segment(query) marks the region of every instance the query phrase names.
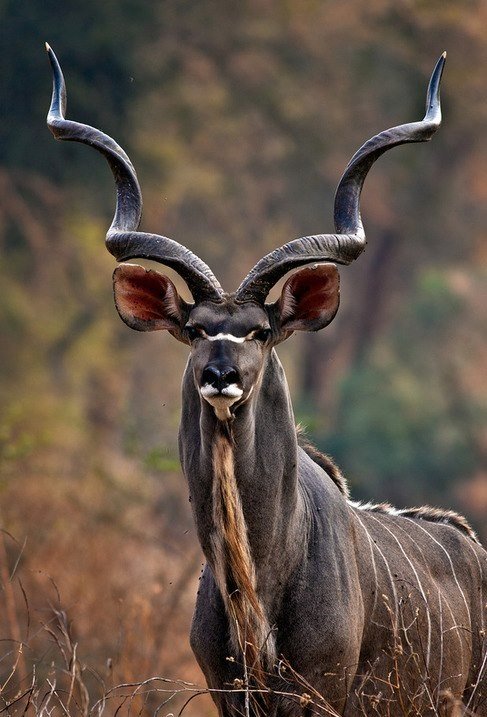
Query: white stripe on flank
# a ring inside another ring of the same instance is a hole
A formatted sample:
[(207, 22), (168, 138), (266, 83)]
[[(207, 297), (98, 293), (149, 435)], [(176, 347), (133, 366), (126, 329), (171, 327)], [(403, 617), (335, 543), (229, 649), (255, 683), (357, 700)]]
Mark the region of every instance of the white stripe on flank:
[[(400, 529), (409, 540), (411, 540), (421, 555), (426, 569), (427, 569), (431, 580), (438, 592), (440, 639), (440, 659), (436, 706), (437, 710), (441, 694), (441, 689), (440, 691), (443, 666), (444, 643), (443, 622), (443, 615), (442, 592), (431, 572), (430, 566), (426, 558), (422, 549), (415, 539), (398, 523), (394, 526)], [(460, 638), (460, 648), (463, 649), (463, 647)], [(443, 597), (446, 603), (446, 598)]]
[(481, 564), (479, 558), (475, 549), (469, 540), (467, 540), (467, 544), (470, 548), (474, 554), (479, 568), (480, 580), (480, 611), (481, 631), (484, 638), (482, 649), (482, 655), (483, 653), (483, 648), (487, 649), (487, 642), (485, 630), (484, 613), (484, 608), (483, 585), (483, 572)]
[(219, 333), (215, 335), (209, 335), (205, 333), (204, 336), (205, 339), (210, 341), (225, 340), (240, 344), (245, 342), (247, 339), (247, 337), (237, 337), (231, 334)]
[[(438, 591), (440, 640), (440, 660), (437, 693), (437, 698), (436, 702), (438, 707), (442, 692), (442, 678), (443, 668), (444, 646), (444, 637), (445, 633), (455, 630), (459, 643), (460, 652), (463, 657), (463, 651), (464, 647), (459, 627), (456, 622), (452, 609), (445, 595), (438, 584), (437, 580), (433, 576), (427, 559), (421, 547), (407, 531), (398, 523), (395, 527), (400, 529), (415, 545), (422, 557), (431, 579)], [(452, 627), (447, 629), (443, 629), (443, 603), (447, 606), (452, 622)], [(471, 541), (467, 539), (469, 546)]]
[(357, 519), (365, 533), (368, 539), (371, 555), (373, 569), (375, 582), (374, 601), (371, 614), (371, 618), (374, 616), (377, 603), (378, 596), (379, 590), (379, 586), (377, 569), (373, 547), (373, 542), (369, 532), (358, 516), (356, 516)]
[(462, 633), (460, 631), (460, 627), (464, 628), (463, 626), (458, 625), (455, 616), (451, 607), (444, 593), (442, 593), (442, 598), (448, 608), (449, 613), (452, 621), (452, 627), (443, 630), (443, 635), (454, 630), (457, 636), (459, 643), (459, 648), (463, 660), (464, 650), (464, 641), (462, 637)]
[(453, 577), (460, 593), (461, 593), (466, 609), (469, 623), (468, 628), (469, 630), (471, 627), (471, 618), (470, 609), (464, 592), (458, 580), (454, 567), (452, 560), (448, 552), (442, 544), (427, 530), (420, 524), (420, 521), (414, 521), (410, 518), (403, 516), (408, 520), (412, 522), (432, 539), (442, 550), (445, 554), (449, 562), (452, 571)]
[[(390, 581), (394, 599), (394, 604), (395, 608), (394, 617), (395, 621), (393, 625), (394, 630), (394, 634), (396, 634), (398, 629), (398, 625), (399, 607), (397, 591), (392, 573), (388, 562), (384, 554), (375, 541), (373, 542), (374, 546), (377, 551), (381, 557), (385, 565)], [(358, 519), (366, 533), (369, 534), (367, 528), (356, 513), (357, 520)], [(370, 540), (370, 534), (369, 537)]]
[(438, 589), (439, 607), (439, 620), (440, 642), (440, 658), (438, 680), (437, 694), (436, 705), (436, 709), (438, 710), (441, 693), (442, 676), (443, 668), (444, 638), (443, 627), (443, 618), (442, 595), (440, 589)]
[(472, 701), (483, 678), (487, 665), (487, 651), (483, 659), (482, 664), (479, 671), (478, 676), (472, 691), (468, 702), (466, 706), (466, 710), (469, 710)]
[(380, 525), (394, 538), (403, 554), (410, 566), (414, 574), (418, 584), (419, 589), (424, 601), (426, 609), (427, 625), (428, 635), (427, 640), (426, 663), (426, 667), (429, 667), (431, 648), (431, 631), (432, 633), (431, 619), (428, 601), (417, 572), (412, 562), (406, 553), (401, 543), (397, 537), (389, 527), (384, 523), (376, 518), (372, 515), (369, 516)]

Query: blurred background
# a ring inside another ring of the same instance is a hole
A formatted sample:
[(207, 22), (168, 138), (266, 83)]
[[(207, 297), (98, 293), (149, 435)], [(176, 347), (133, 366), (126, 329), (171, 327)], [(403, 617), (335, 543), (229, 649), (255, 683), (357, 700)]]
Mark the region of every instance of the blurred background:
[[(95, 0), (33, 3), (1, 2), (0, 242), (0, 369), (0, 580), (0, 708), (10, 714), (36, 714), (43, 705), (55, 706), (59, 714), (86, 714), (111, 687), (159, 676), (204, 684), (189, 648), (188, 635), (201, 559), (177, 456), (180, 380), (188, 351), (167, 334), (136, 334), (121, 322), (113, 306), (110, 284), (114, 261), (103, 245), (114, 210), (114, 184), (104, 159), (83, 145), (55, 143), (45, 125), (52, 83), (43, 41), (51, 43), (64, 69), (68, 90), (68, 117), (99, 127), (122, 143), (137, 167), (145, 202), (143, 229), (175, 238), (200, 254), (230, 291), (264, 253), (298, 236), (333, 230), (333, 192), (349, 158), (368, 137), (389, 126), (422, 118), (428, 77), (443, 49), (449, 52), (441, 93), (445, 123), (431, 143), (397, 148), (379, 160), (367, 180), (361, 206), (369, 244), (356, 265), (342, 269), (342, 306), (333, 324), (322, 333), (296, 336), (279, 349), (292, 390), (296, 414), (320, 448), (333, 455), (350, 481), (354, 498), (388, 500), (402, 507), (427, 503), (460, 510), (487, 541), (485, 262), (487, 255), (487, 84), (487, 4), (481, 0), (206, 0)], [(153, 713), (173, 686), (154, 683), (109, 693), (104, 714)], [(215, 715), (207, 696), (187, 705), (185, 715)], [(190, 694), (184, 691), (157, 714), (176, 714)]]

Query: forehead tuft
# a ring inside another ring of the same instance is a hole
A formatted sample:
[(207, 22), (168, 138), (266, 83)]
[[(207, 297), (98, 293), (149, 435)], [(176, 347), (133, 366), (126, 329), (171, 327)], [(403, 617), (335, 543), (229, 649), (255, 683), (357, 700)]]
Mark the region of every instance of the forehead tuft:
[(253, 329), (264, 324), (268, 321), (268, 315), (264, 308), (252, 302), (244, 303), (237, 303), (230, 299), (222, 303), (217, 303), (206, 301), (200, 303), (190, 312), (189, 321), (194, 324), (203, 327), (209, 334), (230, 333), (236, 336), (244, 336)]

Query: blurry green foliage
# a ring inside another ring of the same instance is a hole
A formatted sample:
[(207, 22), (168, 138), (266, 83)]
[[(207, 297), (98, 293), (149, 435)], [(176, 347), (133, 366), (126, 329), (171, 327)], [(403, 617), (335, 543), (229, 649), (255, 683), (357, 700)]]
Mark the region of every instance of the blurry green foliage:
[[(395, 500), (399, 504), (427, 501), (441, 504), (445, 496), (445, 488), (463, 480), (474, 473), (479, 456), (472, 445), (472, 433), (487, 417), (481, 409), (482, 398), (454, 395), (460, 388), (451, 383), (451, 372), (467, 358), (462, 351), (459, 356), (454, 334), (456, 325), (467, 319), (465, 303), (452, 289), (445, 275), (434, 269), (420, 274), (412, 300), (401, 309), (393, 329), (370, 353), (365, 362), (354, 367), (342, 382), (340, 393), (340, 410), (337, 425), (319, 439), (322, 445), (335, 456), (361, 497)], [(467, 410), (459, 410), (458, 400)]]
[[(49, 138), (41, 121), (46, 112), (46, 103), (51, 83), (43, 44), (48, 41), (63, 60), (63, 67), (69, 78), (69, 110), (87, 121), (107, 128), (122, 139), (127, 137), (127, 108), (144, 86), (143, 78), (134, 78), (134, 55), (143, 37), (150, 39), (156, 32), (155, 13), (156, 5), (149, 0), (108, 0), (101, 4), (93, 0), (80, 3), (68, 0), (61, 5), (53, 0), (40, 3), (20, 3), (13, 0), (6, 0), (0, 4), (0, 21), (2, 28), (2, 120), (0, 124), (0, 162), (8, 167), (27, 169), (59, 181), (71, 176), (70, 165), (75, 154), (72, 148), (66, 150), (66, 154), (46, 153)], [(85, 153), (76, 158), (77, 171), (89, 179), (89, 165)]]
[(161, 473), (170, 472), (178, 472), (180, 469), (179, 457), (174, 451), (174, 450), (167, 447), (157, 447), (152, 450), (145, 456), (144, 465), (147, 469)]
[(14, 422), (8, 420), (8, 417), (3, 417), (0, 427), (0, 474), (2, 477), (0, 481), (8, 475), (10, 466), (13, 466), (21, 460), (29, 456), (35, 448), (37, 444), (35, 437), (30, 433), (24, 430), (17, 431)]

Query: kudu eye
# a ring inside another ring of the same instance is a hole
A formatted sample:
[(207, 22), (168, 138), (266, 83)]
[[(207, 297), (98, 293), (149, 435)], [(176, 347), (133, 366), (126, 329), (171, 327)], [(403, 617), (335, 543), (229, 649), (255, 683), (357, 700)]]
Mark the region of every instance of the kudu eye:
[(262, 343), (264, 343), (270, 338), (271, 334), (271, 329), (269, 328), (260, 328), (256, 330), (255, 330), (253, 334), (252, 338)]
[(201, 331), (197, 328), (191, 325), (187, 325), (185, 328), (186, 333), (189, 340), (191, 342), (200, 337), (201, 337)]

